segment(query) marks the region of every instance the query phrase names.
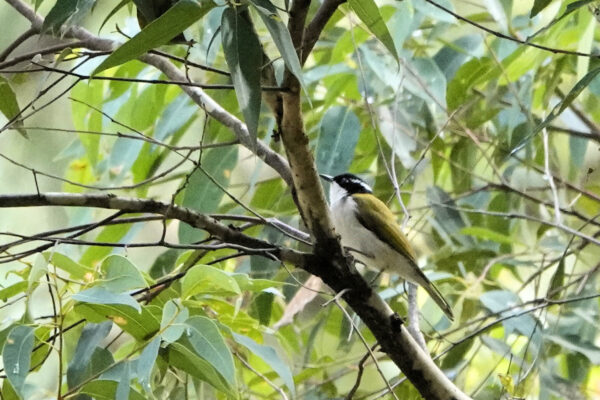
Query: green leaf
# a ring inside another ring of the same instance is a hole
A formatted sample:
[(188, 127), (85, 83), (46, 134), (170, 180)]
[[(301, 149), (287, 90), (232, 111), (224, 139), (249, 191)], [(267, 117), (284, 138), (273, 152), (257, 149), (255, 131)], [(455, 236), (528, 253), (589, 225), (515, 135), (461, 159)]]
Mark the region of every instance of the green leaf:
[(248, 349), (253, 354), (259, 357), (267, 363), (281, 378), (292, 394), (294, 396), (295, 390), (293, 376), (289, 367), (278, 355), (272, 347), (261, 345), (257, 343), (249, 337), (232, 332), (232, 335), (235, 341)]
[[(8, 82), (5, 78), (0, 76), (0, 111), (9, 121), (16, 117), (20, 114), (20, 109), (15, 92), (13, 91)], [(27, 138), (28, 137), (26, 131), (22, 128), (23, 124), (21, 120), (16, 120), (12, 124), (18, 131), (21, 135)]]
[(202, 17), (215, 6), (212, 0), (179, 0), (163, 14), (143, 28), (139, 33), (119, 47), (94, 70), (93, 75), (112, 67), (117, 66), (134, 59), (154, 48), (167, 43), (178, 35)]
[(374, 0), (349, 0), (348, 2), (350, 6), (362, 22), (366, 25), (370, 32), (376, 36), (384, 45), (396, 60), (399, 58), (393, 40)]
[(138, 313), (141, 312), (141, 306), (134, 298), (127, 294), (119, 293), (115, 293), (101, 287), (95, 287), (75, 294), (71, 297), (76, 301), (93, 304), (100, 304), (123, 305), (131, 307), (138, 311)]
[(186, 328), (184, 322), (189, 318), (189, 310), (183, 306), (177, 303), (173, 300), (170, 300), (164, 305), (160, 328), (162, 332), (161, 338), (168, 343), (176, 342), (181, 336)]
[[(223, 196), (224, 192), (217, 186), (198, 168), (190, 177), (183, 195), (182, 206), (190, 208), (202, 213), (211, 213), (217, 210)], [(202, 165), (206, 172), (224, 187), (228, 186), (229, 178), (231, 171), (235, 167), (238, 155), (238, 150), (236, 146), (211, 149), (204, 152), (202, 159)], [(179, 224), (179, 240), (183, 243), (192, 243), (200, 240), (205, 237), (205, 233), (186, 224)]]
[(238, 295), (242, 293), (235, 279), (222, 270), (208, 265), (196, 265), (187, 272), (182, 283), (182, 298), (186, 298), (198, 294), (211, 294), (227, 296), (228, 295)]
[(44, 257), (56, 267), (68, 273), (70, 277), (74, 279), (85, 280), (91, 280), (94, 275), (94, 269), (78, 263), (62, 253), (48, 251), (43, 253)]
[(305, 87), (302, 75), (302, 68), (295, 48), (292, 41), (289, 31), (279, 15), (274, 5), (268, 0), (250, 0), (255, 7), (268, 30), (288, 69), (298, 80), (303, 88)]
[(151, 392), (150, 383), (151, 373), (156, 360), (160, 346), (161, 338), (157, 337), (147, 344), (137, 360), (137, 365), (136, 372), (138, 379), (138, 381), (142, 387), (147, 393)]
[(23, 389), (25, 384), (25, 380), (29, 372), (31, 352), (32, 352), (34, 343), (34, 328), (22, 325), (14, 327), (9, 333), (2, 351), (2, 356), (4, 371), (8, 379), (15, 390), (18, 393), (23, 397)]
[(358, 118), (351, 109), (344, 106), (336, 106), (327, 110), (321, 121), (320, 132), (316, 149), (316, 162), (319, 172), (333, 175), (337, 175), (346, 172), (350, 166), (354, 155), (355, 147), (358, 141), (361, 126)]
[(111, 255), (104, 259), (101, 266), (102, 278), (94, 282), (95, 284), (113, 292), (122, 292), (133, 289), (146, 287), (147, 285), (138, 268), (134, 265), (125, 257), (118, 255)]
[(530, 18), (534, 17), (540, 12), (548, 6), (552, 1), (553, 0), (534, 0), (534, 3), (530, 13)]
[(251, 22), (247, 18), (247, 14), (239, 13), (236, 8), (229, 7), (224, 10), (222, 15), (221, 36), (226, 61), (230, 71), (237, 99), (242, 112), (249, 132), (252, 138), (256, 141), (257, 135), (261, 101), (261, 70), (263, 61), (261, 45)]
[(235, 369), (232, 355), (215, 323), (206, 317), (197, 316), (191, 318), (186, 321), (188, 328), (188, 338), (196, 353), (210, 363), (231, 386), (236, 387)]
[(100, 343), (109, 333), (113, 325), (111, 321), (106, 321), (99, 324), (91, 323), (86, 324), (81, 332), (75, 351), (67, 369), (67, 379), (69, 387), (75, 386), (81, 383), (90, 376), (91, 359), (96, 349)]
[(19, 281), (0, 290), (0, 301), (6, 302), (10, 298), (18, 294), (26, 291), (28, 287), (28, 281)]
[(187, 346), (181, 343), (174, 343), (169, 345), (168, 364), (181, 369), (192, 376), (207, 382), (217, 389), (227, 394), (231, 397), (237, 398), (237, 389), (235, 392), (231, 387), (211, 364), (197, 355)]
[(156, 334), (160, 327), (160, 319), (161, 311), (160, 307), (153, 305), (143, 306), (140, 312), (127, 305), (113, 304), (102, 304), (78, 303), (74, 309), (77, 313), (91, 322), (103, 322), (110, 319), (122, 329), (138, 340), (146, 340)]

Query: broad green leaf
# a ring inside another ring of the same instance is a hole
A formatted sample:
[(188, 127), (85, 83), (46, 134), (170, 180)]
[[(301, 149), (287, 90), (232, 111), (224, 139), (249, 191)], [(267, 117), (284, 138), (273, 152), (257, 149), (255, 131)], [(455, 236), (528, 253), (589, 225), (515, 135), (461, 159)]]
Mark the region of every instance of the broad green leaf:
[[(183, 199), (180, 204), (185, 207), (187, 207), (202, 213), (209, 213), (217, 211), (219, 205), (224, 194), (222, 190), (211, 181), (200, 169), (196, 169), (191, 176), (183, 194)], [(202, 166), (205, 170), (210, 175), (223, 186), (227, 188), (230, 175), (237, 162), (238, 150), (236, 146), (217, 148), (205, 151), (202, 157)], [(192, 243), (201, 240), (206, 236), (205, 232), (192, 228), (188, 224), (181, 223), (179, 226), (179, 240), (183, 243)]]
[(101, 267), (101, 278), (93, 283), (113, 292), (122, 292), (133, 289), (145, 287), (148, 286), (138, 268), (134, 265), (125, 257), (118, 255), (111, 255), (103, 260)]
[(140, 312), (127, 305), (115, 304), (101, 304), (79, 303), (73, 308), (77, 313), (91, 322), (103, 322), (107, 320), (111, 320), (123, 330), (138, 340), (146, 340), (156, 334), (160, 327), (160, 319), (161, 311), (160, 307), (153, 305), (147, 306), (143, 306)]
[[(20, 114), (20, 109), (15, 92), (13, 91), (8, 82), (5, 78), (0, 76), (0, 111), (9, 121), (16, 117)], [(17, 129), (20, 134), (27, 138), (26, 131), (22, 128), (23, 124), (21, 120), (16, 120), (13, 122), (13, 126)]]
[(298, 80), (303, 88), (305, 87), (302, 75), (302, 68), (295, 48), (292, 41), (289, 31), (279, 15), (274, 5), (268, 0), (250, 0), (255, 7), (268, 30), (288, 69)]
[[(90, 382), (84, 385), (78, 392), (92, 397), (97, 400), (113, 400), (117, 398), (117, 391), (119, 383), (112, 380), (99, 379)], [(130, 387), (128, 397), (129, 400), (145, 400), (149, 398), (136, 391), (134, 387)]]
[(481, 239), (486, 240), (490, 240), (498, 243), (511, 245), (516, 244), (514, 239), (509, 236), (505, 235), (483, 227), (473, 226), (468, 226), (461, 229), (460, 232), (462, 234), (472, 236)]
[(346, 172), (349, 168), (353, 158), (356, 144), (360, 134), (360, 122), (358, 118), (351, 109), (344, 106), (338, 106), (330, 108), (326, 111), (321, 122), (320, 132), (316, 149), (316, 163), (319, 172), (329, 174), (334, 176)]
[(234, 278), (224, 271), (214, 267), (206, 265), (196, 265), (187, 272), (182, 283), (182, 297), (187, 298), (194, 295), (199, 294), (234, 295), (242, 294), (240, 288)]
[(384, 45), (396, 60), (399, 58), (393, 40), (374, 0), (349, 0), (348, 2), (351, 8), (363, 23), (367, 26), (368, 30), (376, 36)]
[(205, 15), (209, 11), (216, 5), (210, 0), (203, 0), (199, 1), (189, 0), (181, 0), (177, 2), (162, 15), (147, 25), (139, 33), (119, 47), (94, 70), (94, 75), (109, 68), (117, 66), (134, 59), (154, 48), (167, 43)]
[(17, 393), (23, 396), (23, 391), (27, 374), (29, 373), (31, 353), (33, 349), (34, 341), (34, 329), (28, 326), (18, 325), (13, 328), (9, 333), (2, 350), (2, 356), (4, 371), (8, 379)]
[(43, 253), (44, 257), (56, 267), (68, 273), (71, 278), (80, 280), (91, 281), (94, 277), (94, 269), (78, 263), (73, 260), (67, 256), (61, 253), (54, 251), (48, 251)]
[(165, 342), (170, 343), (177, 341), (181, 336), (186, 328), (184, 323), (189, 317), (189, 310), (183, 306), (177, 303), (173, 300), (169, 300), (164, 306), (160, 327), (162, 331), (161, 337)]
[(87, 13), (91, 9), (95, 2), (95, 0), (57, 0), (55, 4), (45, 18), (42, 27), (42, 32), (48, 31), (53, 34), (59, 34), (62, 26), (77, 24)]
[(186, 321), (188, 338), (196, 353), (210, 363), (225, 379), (232, 387), (236, 387), (235, 368), (232, 355), (215, 323), (206, 317), (197, 316), (191, 318)]
[(253, 28), (252, 22), (247, 19), (247, 14), (239, 13), (236, 8), (229, 7), (224, 10), (222, 15), (221, 38), (226, 61), (230, 71), (237, 99), (242, 112), (249, 132), (252, 138), (256, 141), (257, 135), (261, 101), (261, 69), (263, 65), (262, 49), (258, 38)]
[(530, 14), (530, 18), (534, 17), (540, 12), (548, 6), (552, 1), (553, 0), (534, 0), (534, 3), (531, 10)]
[(128, 294), (120, 293), (115, 293), (101, 287), (94, 287), (80, 292), (73, 295), (72, 299), (83, 303), (98, 304), (123, 305), (133, 308), (139, 312), (141, 312), (141, 307), (139, 303)]
[(86, 381), (92, 377), (108, 369), (114, 362), (114, 357), (110, 351), (100, 346), (91, 349), (89, 360), (85, 365), (80, 365), (80, 369), (76, 370), (71, 369), (67, 371), (67, 384), (69, 388), (71, 388)]
[(293, 396), (295, 393), (295, 387), (292, 373), (288, 365), (281, 359), (273, 348), (269, 346), (261, 345), (257, 343), (249, 337), (232, 332), (232, 335), (235, 341), (248, 349), (253, 354), (259, 357), (267, 363), (281, 378), (292, 394)]
[(86, 324), (81, 332), (76, 348), (67, 370), (67, 379), (70, 388), (81, 383), (89, 376), (91, 360), (95, 350), (106, 337), (112, 328), (112, 321), (106, 321), (99, 324), (91, 323)]
[(23, 293), (28, 289), (28, 281), (19, 281), (0, 290), (0, 300), (5, 302), (12, 297), (18, 294)]
[(230, 385), (225, 380), (219, 373), (217, 369), (207, 361), (194, 353), (191, 349), (191, 345), (186, 345), (177, 342), (169, 345), (168, 361), (169, 365), (179, 368), (191, 375), (208, 383), (218, 390), (228, 394), (230, 397), (237, 398), (237, 390)]
[(137, 367), (136, 372), (138, 379), (138, 381), (142, 387), (147, 393), (151, 392), (150, 382), (151, 374), (154, 365), (157, 357), (161, 342), (161, 338), (157, 337), (147, 344), (137, 360)]

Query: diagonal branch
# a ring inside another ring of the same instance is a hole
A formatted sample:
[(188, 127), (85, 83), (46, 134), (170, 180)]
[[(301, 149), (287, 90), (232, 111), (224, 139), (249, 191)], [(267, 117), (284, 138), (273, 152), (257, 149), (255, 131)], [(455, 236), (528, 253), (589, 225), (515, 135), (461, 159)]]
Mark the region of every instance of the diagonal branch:
[[(276, 171), (289, 186), (292, 182), (291, 173), (288, 164), (282, 156), (272, 150), (261, 141), (254, 142), (251, 137), (245, 124), (226, 110), (204, 91), (201, 88), (181, 85), (182, 90), (199, 106), (213, 118), (232, 130), (242, 145), (246, 147), (253, 152)], [(73, 26), (65, 33), (64, 37), (77, 39), (82, 41), (81, 46), (95, 51), (112, 51), (118, 46), (117, 42), (94, 35), (85, 29), (78, 26)], [(152, 54), (145, 54), (138, 59), (155, 67), (165, 74), (171, 80), (177, 82), (187, 82), (186, 76), (174, 64), (164, 57)], [(41, 31), (43, 20), (30, 6), (20, 0), (4, 0), (32, 23), (32, 28), (39, 32)]]

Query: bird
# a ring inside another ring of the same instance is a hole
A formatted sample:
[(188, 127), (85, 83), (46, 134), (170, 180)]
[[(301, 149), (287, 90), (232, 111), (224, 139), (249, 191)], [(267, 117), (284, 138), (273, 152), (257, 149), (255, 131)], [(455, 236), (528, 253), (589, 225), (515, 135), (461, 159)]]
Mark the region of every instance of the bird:
[(357, 176), (349, 173), (345, 173), (334, 177), (323, 174), (319, 174), (323, 179), (330, 182), (330, 210), (335, 231), (340, 235), (342, 246), (350, 250), (354, 257), (364, 265), (373, 269), (394, 273), (405, 280), (422, 286), (449, 319), (453, 321), (454, 317), (451, 307), (437, 288), (426, 276), (416, 263), (416, 254), (397, 223), (394, 215), (384, 202), (373, 195), (372, 189), (367, 183)]

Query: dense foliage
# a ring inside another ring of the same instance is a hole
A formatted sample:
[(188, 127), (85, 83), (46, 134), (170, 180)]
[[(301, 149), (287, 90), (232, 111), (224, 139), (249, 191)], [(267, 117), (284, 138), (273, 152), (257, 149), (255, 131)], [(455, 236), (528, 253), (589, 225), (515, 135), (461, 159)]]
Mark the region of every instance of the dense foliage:
[[(268, 243), (304, 251), (312, 249), (285, 172), (264, 158), (265, 151), (286, 157), (275, 96), (298, 83), (304, 127), (319, 172), (335, 175), (349, 170), (364, 177), (396, 213), (418, 255), (420, 265), (451, 303), (456, 319), (452, 322), (419, 290), (420, 326), (433, 359), (457, 386), (474, 398), (580, 399), (600, 397), (599, 272), (600, 266), (600, 69), (596, 1), (536, 1), (364, 0), (309, 2), (307, 22), (314, 21), (327, 3), (337, 5), (314, 46), (303, 52), (286, 26), (293, 2), (262, 0), (227, 1), (185, 0), (178, 1), (11, 0), (0, 6), (3, 22), (19, 19), (23, 24), (0, 42), (0, 109), (5, 118), (0, 129), (1, 231), (0, 343), (3, 365), (2, 399), (67, 398), (125, 399), (242, 398), (419, 398), (419, 393), (382, 351), (368, 349), (377, 343), (369, 330), (343, 301), (330, 302), (332, 291), (311, 280), (312, 289), (301, 289), (309, 274), (279, 260), (272, 247), (259, 249), (232, 243), (186, 223), (152, 204), (181, 205)], [(405, 284), (385, 273), (376, 280), (378, 293), (400, 316), (408, 313)], [(97, 193), (135, 199), (154, 199), (143, 208), (97, 206), (88, 195)], [(17, 195), (60, 192), (80, 207), (49, 207)], [(187, 78), (176, 82), (143, 55), (151, 51)], [(29, 3), (45, 21), (27, 31), (32, 16), (23, 11)], [(194, 88), (212, 98), (213, 104), (189, 94)], [(83, 41), (79, 25), (93, 33)]]

